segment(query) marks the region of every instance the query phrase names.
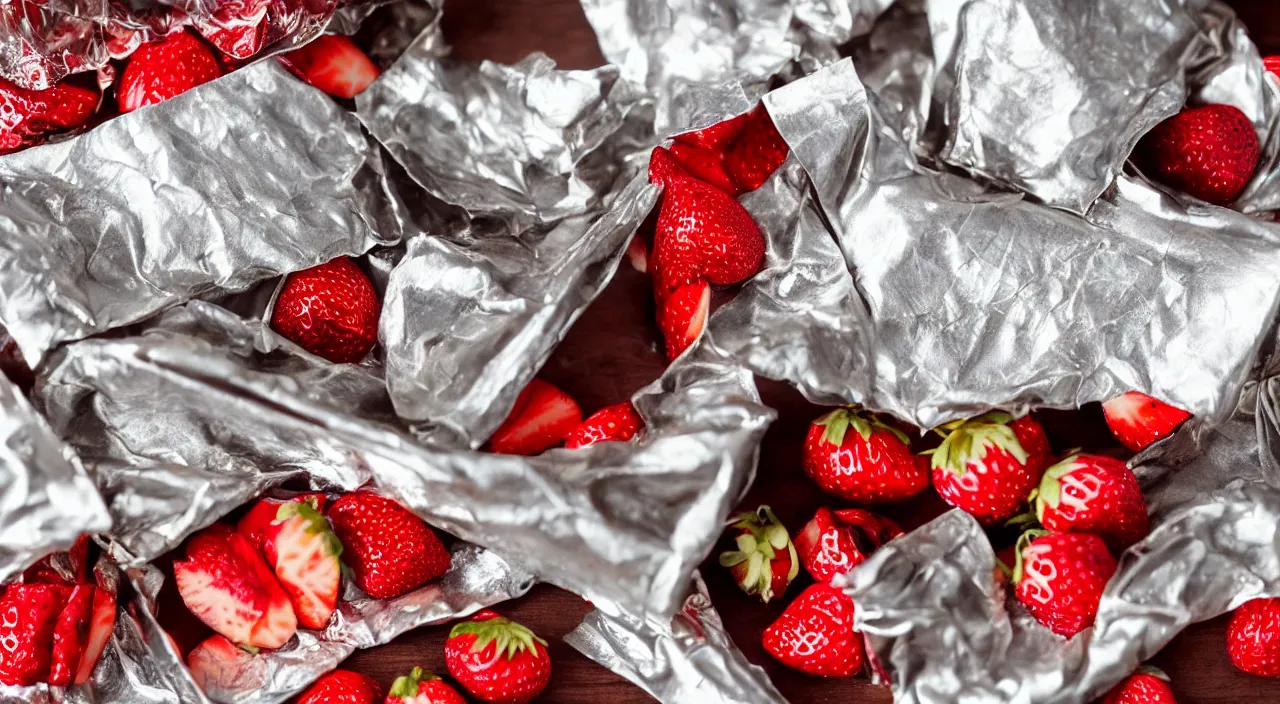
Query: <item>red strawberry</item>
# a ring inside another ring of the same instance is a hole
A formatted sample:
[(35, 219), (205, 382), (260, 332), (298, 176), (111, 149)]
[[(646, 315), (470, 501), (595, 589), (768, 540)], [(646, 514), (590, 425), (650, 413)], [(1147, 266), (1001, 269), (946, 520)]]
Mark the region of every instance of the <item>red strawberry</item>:
[(99, 95), (95, 90), (79, 87), (68, 82), (58, 84), (49, 89), (36, 91), (22, 88), (6, 80), (0, 79), (0, 155), (35, 143), (47, 133), (73, 129), (86, 123), (96, 110), (99, 103)]
[(546, 687), (551, 675), (551, 663), (545, 642), (524, 626), (486, 610), (475, 615), (471, 621), (458, 624), (451, 631), (445, 646), (445, 660), (450, 674), (476, 699), (497, 704), (524, 704), (532, 700)]
[(648, 267), (648, 250), (647, 245), (643, 237), (637, 234), (633, 236), (628, 245), (626, 252), (626, 256), (634, 269), (642, 273), (647, 273)]
[(731, 518), (729, 524), (737, 549), (720, 553), (719, 565), (729, 568), (738, 586), (747, 594), (759, 595), (766, 604), (775, 596), (780, 596), (798, 574), (800, 565), (795, 548), (786, 529), (767, 506), (761, 506), (753, 512), (740, 514)]
[(489, 440), (490, 449), (495, 453), (517, 455), (536, 455), (558, 444), (571, 432), (582, 423), (581, 411), (574, 400), (554, 385), (535, 378), (519, 395), (511, 412)]
[(464, 700), (458, 692), (435, 675), (426, 672), (416, 666), (408, 676), (402, 676), (396, 679), (386, 700), (386, 704), (465, 704)]
[(141, 47), (133, 54), (121, 75), (117, 93), (120, 112), (125, 113), (172, 98), (222, 75), (221, 67), (212, 51), (199, 39), (188, 31), (183, 30)]
[(740, 193), (738, 187), (726, 172), (720, 154), (704, 148), (676, 142), (669, 149), (670, 154), (683, 168), (688, 174), (709, 184), (732, 196), (736, 196)]
[(673, 361), (698, 339), (705, 327), (709, 311), (711, 296), (710, 286), (704, 279), (693, 283), (680, 286), (664, 298), (660, 315), (660, 325), (664, 336), (666, 356)]
[(813, 421), (809, 429), (803, 453), (803, 466), (806, 472), (823, 491), (848, 500), (866, 503), (886, 503), (902, 501), (918, 494), (928, 486), (928, 473), (923, 459), (912, 454), (907, 436), (899, 430), (885, 423), (875, 415), (852, 406), (835, 410)]
[(0, 684), (28, 686), (43, 682), (49, 677), (53, 644), (60, 615), (71, 592), (70, 587), (42, 584), (10, 584), (0, 598)]
[(853, 600), (841, 591), (825, 584), (814, 584), (807, 589), (788, 606), (780, 617), (763, 632), (763, 645), (766, 651), (785, 665), (810, 675), (833, 677), (851, 677), (861, 670), (864, 656), (861, 638), (853, 629), (855, 609)]
[(1148, 395), (1137, 391), (1131, 391), (1102, 403), (1105, 418), (1113, 434), (1128, 449), (1138, 452), (1157, 441), (1172, 434), (1191, 414), (1183, 410), (1164, 403)]
[(1278, 77), (1280, 77), (1280, 55), (1264, 57), (1263, 62), (1265, 70), (1273, 74)]
[(350, 567), (355, 583), (369, 596), (379, 599), (391, 599), (402, 595), (444, 574), (450, 567), (451, 557), (431, 528), (417, 516), (395, 501), (367, 491), (357, 491), (342, 497), (331, 506), (328, 513), (335, 532), (344, 548), (345, 562)]
[(835, 577), (848, 572), (861, 563), (883, 544), (903, 534), (901, 529), (892, 521), (860, 509), (846, 509), (834, 511), (825, 507), (820, 507), (814, 517), (796, 537), (795, 548), (804, 567), (817, 582), (828, 583)]
[(114, 629), (116, 618), (116, 586), (113, 581), (107, 579), (100, 575), (93, 596), (89, 628), (84, 650), (73, 679), (73, 684), (83, 684), (91, 678), (94, 670), (105, 649)]
[(763, 105), (759, 105), (748, 114), (740, 132), (726, 147), (723, 156), (724, 169), (738, 187), (739, 192), (748, 192), (759, 188), (786, 160), (789, 154), (789, 147), (777, 130), (768, 112)]
[(188, 653), (186, 661), (192, 678), (201, 689), (207, 692), (237, 686), (237, 671), (255, 656), (221, 635), (214, 635), (198, 645)]
[(285, 503), (305, 501), (318, 511), (324, 512), (328, 497), (321, 493), (310, 493), (301, 495), (288, 499), (278, 499), (270, 498), (262, 499), (243, 515), (237, 524), (236, 530), (260, 550), (264, 549), (265, 535), (268, 529), (277, 519), (280, 507)]
[(1121, 461), (1101, 455), (1079, 454), (1069, 457), (1046, 470), (1038, 488), (1033, 492), (1037, 519), (1049, 531), (1091, 533), (1100, 536), (1112, 551), (1118, 554), (1145, 537), (1150, 530), (1147, 508), (1137, 480), (1132, 471)]
[(1228, 653), (1233, 664), (1243, 672), (1262, 677), (1280, 677), (1280, 599), (1262, 598), (1247, 602), (1234, 613), (1228, 625), (1226, 635)]
[(1028, 531), (1019, 540), (1013, 578), (1016, 597), (1034, 618), (1057, 634), (1068, 638), (1093, 624), (1104, 589), (1117, 569), (1117, 564), (1100, 537), (1088, 534), (1052, 533), (1045, 531)]
[(215, 524), (191, 537), (186, 549), (187, 559), (174, 562), (175, 584), (187, 608), (213, 630), (237, 644), (258, 648), (279, 648), (291, 639), (296, 631), (297, 621), (288, 596), (270, 568), (249, 541), (224, 524)]
[(43, 558), (24, 572), (22, 581), (28, 584), (50, 584), (70, 586), (88, 583), (87, 569), (89, 540), (87, 535), (81, 535), (67, 552), (54, 553)]
[(296, 704), (380, 704), (383, 692), (377, 682), (362, 674), (340, 669), (329, 673), (320, 679), (300, 696)]
[(675, 162), (668, 151), (659, 146), (653, 152), (650, 165), (650, 180), (665, 186), (655, 234), (652, 267), (660, 297), (680, 286), (705, 278), (713, 285), (727, 285), (740, 282), (756, 274), (762, 265), (765, 249), (763, 236), (748, 212), (732, 197), (715, 187), (691, 177)]
[(630, 402), (623, 402), (600, 410), (588, 417), (565, 438), (565, 447), (571, 449), (583, 448), (602, 441), (628, 441), (644, 427), (643, 421)]
[(749, 117), (750, 113), (744, 113), (699, 130), (678, 135), (674, 138), (675, 142), (701, 148), (719, 154), (723, 153), (725, 149), (743, 130)]
[(1049, 456), (1048, 441), (1040, 425), (1028, 416), (1011, 421), (1009, 414), (994, 412), (976, 418), (944, 425), (948, 432), (941, 445), (926, 454), (931, 454), (932, 480), (936, 492), (950, 504), (968, 512), (987, 525), (1008, 519), (1016, 513), (1039, 482)]
[(340, 556), (343, 547), (332, 532), (327, 519), (309, 502), (286, 502), (279, 506), (276, 520), (266, 529), (264, 548), (268, 560), (289, 597), (299, 623), (303, 628), (322, 629), (327, 625), (336, 608), (341, 578)]
[(304, 46), (284, 55), (284, 60), (295, 69), (307, 83), (335, 97), (351, 99), (362, 92), (380, 75), (380, 71), (360, 49), (348, 38), (340, 35), (322, 35)]
[(1260, 144), (1253, 124), (1241, 110), (1231, 105), (1215, 104), (1187, 109), (1156, 126), (1142, 141), (1139, 147), (1140, 162), (1154, 179), (1202, 200), (1222, 205), (1232, 202), (1249, 182), (1258, 163)]
[(1117, 685), (1106, 694), (1100, 704), (1178, 704), (1164, 674), (1151, 668), (1144, 667)]
[(81, 659), (86, 649), (92, 612), (95, 587), (87, 585), (73, 587), (59, 618), (54, 633), (50, 671), (47, 682), (52, 685), (65, 687), (72, 683), (73, 676), (78, 670)]
[(335, 363), (357, 363), (364, 359), (376, 344), (381, 304), (369, 279), (349, 258), (341, 257), (319, 266), (289, 275), (275, 303), (271, 319), (271, 329), (313, 354)]

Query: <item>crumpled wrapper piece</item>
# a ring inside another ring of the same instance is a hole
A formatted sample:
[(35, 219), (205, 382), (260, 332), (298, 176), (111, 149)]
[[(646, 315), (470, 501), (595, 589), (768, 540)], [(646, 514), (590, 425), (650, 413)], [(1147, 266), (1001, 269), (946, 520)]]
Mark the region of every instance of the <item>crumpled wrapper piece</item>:
[(671, 620), (662, 622), (638, 618), (598, 603), (577, 628), (565, 636), (564, 641), (594, 661), (631, 681), (663, 704), (785, 704), (786, 700), (778, 693), (761, 668), (750, 663), (735, 646), (725, 630), (721, 618), (711, 602), (701, 576), (695, 572), (691, 594), (686, 597), (682, 608)]
[(137, 321), (193, 297), (221, 295), (247, 289), (252, 283), (398, 240), (401, 226), (395, 198), (387, 191), (380, 151), (363, 133), (357, 120), (320, 92), (296, 80), (272, 62), (244, 69), (153, 107), (129, 113), (73, 139), (0, 158), (0, 179), (5, 183), (0, 222), (0, 318), (33, 367), (52, 346)]
[[(1136, 467), (1138, 475), (1161, 477), (1145, 489), (1153, 513), (1153, 530), (1147, 538), (1125, 554), (1102, 599), (1095, 626), (1066, 641), (1037, 624), (994, 579), (995, 557), (980, 525), (958, 509), (885, 546), (847, 577), (846, 590), (857, 602), (857, 628), (865, 634), (875, 657), (890, 675), (897, 702), (1089, 702), (1125, 677), (1189, 624), (1213, 618), (1257, 597), (1280, 596), (1280, 485), (1274, 451), (1280, 447), (1280, 378), (1272, 378), (1260, 385), (1255, 418), (1248, 393), (1232, 421), (1207, 434), (1204, 454), (1183, 467)], [(1199, 432), (1198, 428), (1186, 427), (1178, 435)]]
[(68, 549), (80, 535), (103, 532), (111, 528), (111, 520), (100, 496), (75, 454), (68, 449), (30, 405), (17, 387), (0, 375), (0, 536), (0, 585), (47, 554)]
[(620, 206), (607, 210), (604, 196), (637, 170), (625, 161), (647, 133), (648, 118), (635, 112), (640, 97), (610, 66), (590, 71), (557, 71), (549, 58), (537, 54), (514, 66), (441, 60), (442, 43), (437, 32), (427, 31), (387, 72), (357, 99), (361, 119), (427, 194), (404, 194), (425, 236), (410, 239), (405, 255), (389, 274), (380, 331), (386, 365), (387, 384), (399, 415), (418, 426), (419, 436), (433, 443), (477, 447), (499, 426), (521, 390), (545, 362), (572, 323), (609, 281), (628, 241), (653, 206), (657, 190), (637, 177), (618, 199)]

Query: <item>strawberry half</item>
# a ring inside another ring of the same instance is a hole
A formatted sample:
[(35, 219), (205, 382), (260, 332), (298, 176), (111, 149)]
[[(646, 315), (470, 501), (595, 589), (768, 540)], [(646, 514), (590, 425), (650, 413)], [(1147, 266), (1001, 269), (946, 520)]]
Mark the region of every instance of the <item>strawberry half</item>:
[(950, 504), (972, 514), (986, 526), (1004, 520), (1016, 514), (1039, 482), (1049, 457), (1048, 441), (1040, 425), (1028, 416), (1014, 420), (1006, 413), (992, 412), (976, 418), (947, 424), (945, 438), (939, 447), (924, 454), (931, 455), (932, 480), (936, 492)]
[(1241, 110), (1231, 105), (1214, 104), (1196, 108), (1186, 109), (1156, 126), (1139, 144), (1139, 158), (1144, 169), (1155, 179), (1192, 196), (1214, 204), (1225, 205), (1233, 202), (1251, 179), (1259, 160), (1260, 142), (1253, 124)]
[(116, 584), (100, 572), (94, 591), (88, 632), (83, 653), (73, 678), (73, 684), (83, 684), (90, 679), (112, 635), (116, 621)]
[(45, 134), (72, 129), (84, 125), (93, 115), (99, 105), (99, 94), (95, 91), (64, 82), (45, 90), (28, 90), (0, 78), (0, 155), (37, 143)]
[(1115, 437), (1127, 448), (1135, 452), (1139, 452), (1155, 442), (1169, 436), (1184, 422), (1192, 416), (1189, 412), (1167, 404), (1141, 392), (1131, 391), (1102, 403), (1105, 419)]
[(475, 615), (472, 620), (454, 626), (445, 644), (445, 661), (450, 674), (474, 697), (482, 701), (503, 704), (524, 704), (535, 698), (546, 686), (550, 679), (551, 663), (545, 642), (524, 626), (486, 610)]
[(789, 155), (789, 147), (778, 131), (765, 107), (761, 104), (747, 114), (741, 130), (725, 148), (723, 159), (724, 169), (737, 187), (739, 192), (750, 192), (762, 186), (777, 169), (785, 162)]
[(378, 683), (365, 675), (345, 670), (335, 670), (322, 677), (299, 697), (297, 704), (382, 704), (382, 691)]
[(239, 668), (255, 656), (221, 635), (214, 635), (199, 644), (188, 653), (186, 660), (192, 678), (202, 690), (209, 692), (236, 686)]
[(799, 572), (799, 557), (787, 531), (768, 506), (761, 506), (753, 512), (740, 514), (730, 519), (728, 524), (737, 549), (721, 553), (718, 564), (729, 569), (740, 589), (748, 594), (757, 595), (766, 603), (783, 593)]
[(59, 617), (54, 633), (49, 676), (46, 681), (51, 685), (64, 687), (70, 685), (86, 650), (90, 624), (93, 613), (93, 603), (95, 587), (91, 585), (81, 585), (73, 588)]
[(1117, 569), (1116, 561), (1101, 538), (1088, 534), (1050, 533), (1033, 529), (1019, 539), (1015, 566), (1012, 579), (1015, 585), (1015, 596), (1035, 619), (1059, 635), (1069, 638), (1093, 625), (1104, 589)]
[(565, 447), (571, 449), (579, 449), (604, 441), (629, 441), (645, 426), (643, 421), (630, 402), (623, 402), (600, 410), (588, 417), (565, 438)]
[(1101, 537), (1112, 551), (1118, 554), (1145, 537), (1149, 531), (1149, 519), (1145, 501), (1136, 477), (1126, 464), (1110, 457), (1076, 453), (1046, 470), (1037, 489), (1033, 493), (1037, 518), (1046, 529), (1055, 532), (1091, 533)]
[(667, 358), (673, 362), (700, 337), (705, 327), (709, 312), (711, 293), (709, 284), (703, 279), (693, 283), (680, 286), (666, 296), (663, 302), (660, 317), (660, 327), (663, 333)]
[(276, 519), (265, 531), (264, 550), (268, 560), (289, 597), (300, 626), (311, 629), (322, 629), (327, 625), (336, 608), (341, 580), (341, 565), (338, 559), (342, 552), (342, 545), (331, 530), (328, 522), (313, 504), (303, 501), (281, 503), (278, 509)]
[(911, 452), (907, 435), (884, 422), (877, 416), (851, 406), (832, 411), (811, 422), (803, 452), (803, 466), (805, 471), (824, 492), (849, 500), (865, 503), (891, 503), (911, 498), (927, 488), (929, 481), (925, 461)]
[(795, 539), (795, 548), (801, 562), (813, 578), (820, 583), (829, 583), (835, 577), (848, 572), (861, 563), (883, 544), (904, 533), (893, 521), (859, 509), (845, 509), (834, 511), (822, 506)]
[(408, 676), (397, 677), (386, 700), (386, 704), (465, 704), (465, 701), (457, 691), (436, 676), (416, 666)]
[(367, 491), (357, 491), (342, 497), (331, 506), (328, 512), (334, 531), (344, 549), (345, 561), (351, 570), (354, 581), (367, 595), (378, 599), (391, 599), (402, 595), (444, 574), (450, 567), (451, 557), (431, 528), (416, 515), (395, 501)]
[(517, 455), (536, 455), (560, 443), (565, 437), (582, 423), (581, 411), (574, 400), (552, 384), (535, 378), (519, 395), (511, 412), (489, 440), (489, 447), (495, 453)]
[(1143, 667), (1109, 691), (1104, 697), (1100, 704), (1178, 704), (1169, 685), (1167, 675), (1153, 668)]
[(1264, 598), (1247, 602), (1233, 614), (1226, 631), (1227, 649), (1232, 663), (1243, 672), (1262, 677), (1280, 677), (1280, 599)]
[(319, 266), (289, 275), (275, 302), (270, 325), (273, 330), (313, 354), (335, 363), (357, 363), (364, 359), (376, 344), (381, 304), (369, 278), (348, 257), (341, 257)]
[(141, 47), (132, 56), (121, 74), (117, 93), (120, 112), (125, 113), (172, 98), (222, 75), (222, 68), (214, 54), (202, 41), (188, 31), (183, 30)]
[(175, 582), (181, 598), (190, 611), (213, 630), (237, 644), (258, 648), (280, 648), (296, 633), (297, 621), (288, 596), (271, 569), (248, 540), (224, 524), (215, 524), (192, 537), (187, 546), (186, 559), (174, 563)]
[(861, 638), (854, 629), (855, 606), (853, 600), (842, 591), (825, 584), (814, 584), (807, 589), (788, 606), (780, 617), (764, 631), (762, 642), (766, 651), (786, 666), (811, 675), (830, 677), (852, 677), (862, 669), (864, 654)]
[(347, 37), (338, 35), (322, 35), (311, 42), (296, 50), (286, 53), (282, 58), (309, 84), (335, 97), (350, 99), (361, 93), (380, 75), (380, 71), (364, 53)]
[(50, 672), (54, 639), (60, 616), (71, 592), (69, 587), (45, 584), (11, 584), (5, 588), (0, 600), (0, 684), (22, 686), (30, 686), (47, 680)]
[(328, 499), (323, 493), (308, 493), (288, 499), (280, 499), (268, 498), (262, 499), (246, 512), (237, 523), (236, 530), (260, 550), (265, 549), (266, 532), (277, 519), (280, 508), (284, 504), (294, 502), (306, 502), (318, 511), (324, 512)]

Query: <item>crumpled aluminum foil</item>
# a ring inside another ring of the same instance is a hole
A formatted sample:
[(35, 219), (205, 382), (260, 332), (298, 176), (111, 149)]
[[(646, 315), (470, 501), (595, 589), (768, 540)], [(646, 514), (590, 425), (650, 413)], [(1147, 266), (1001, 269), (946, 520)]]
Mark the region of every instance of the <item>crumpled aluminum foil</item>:
[(380, 151), (363, 133), (358, 121), (322, 93), (298, 81), (272, 61), (241, 70), (158, 105), (126, 114), (75, 138), (0, 158), (0, 179), (4, 182), (0, 219), (0, 318), (33, 367), (53, 345), (129, 324), (193, 297), (221, 295), (246, 289), (255, 282), (399, 240), (403, 224), (397, 201), (387, 188)]
[(0, 374), (0, 490), (0, 585), (47, 554), (69, 548), (81, 534), (104, 532), (111, 527), (111, 520), (101, 498), (77, 457), (68, 449), (34, 410), (16, 386)]
[[(1231, 421), (1206, 434), (1204, 454), (1181, 467), (1140, 466), (1134, 470), (1144, 477), (1153, 518), (1152, 534), (1125, 554), (1101, 601), (1095, 626), (1066, 641), (1040, 626), (994, 581), (995, 557), (983, 531), (974, 519), (958, 509), (885, 546), (847, 577), (845, 588), (858, 604), (856, 626), (866, 637), (872, 653), (889, 674), (897, 702), (1082, 702), (1103, 694), (1190, 624), (1213, 618), (1257, 597), (1280, 595), (1280, 480), (1275, 450), (1280, 449), (1280, 377), (1271, 377), (1258, 387), (1255, 415), (1253, 394), (1246, 394)], [(1201, 429), (1187, 426), (1167, 443), (1175, 446)]]
[(421, 188), (405, 187), (404, 196), (424, 234), (409, 241), (404, 256), (389, 274), (380, 329), (389, 391), (399, 416), (420, 426), (418, 435), (437, 445), (478, 446), (499, 426), (521, 390), (545, 362), (572, 323), (610, 279), (629, 239), (652, 207), (657, 190), (637, 178), (618, 199), (621, 206), (607, 211), (605, 195), (637, 171), (627, 159), (648, 132), (648, 113), (636, 110), (640, 96), (611, 66), (589, 71), (557, 71), (549, 58), (537, 54), (515, 66), (442, 60), (443, 40), (429, 29), (357, 101), (361, 119)]
[(681, 609), (671, 620), (659, 621), (635, 617), (599, 602), (577, 628), (564, 637), (564, 641), (594, 661), (631, 681), (663, 704), (785, 704), (786, 700), (777, 691), (761, 668), (748, 662), (726, 633), (720, 616), (712, 604), (701, 576), (695, 572), (692, 588)]
[[(757, 373), (793, 382), (815, 402), (859, 402), (927, 427), (997, 407), (1020, 413), (1031, 407), (1071, 408), (1133, 389), (1143, 390), (1215, 422), (1227, 417), (1280, 301), (1280, 229), (1227, 209), (1179, 203), (1133, 179), (1122, 177), (1085, 219), (1028, 201), (1015, 194), (989, 192), (969, 180), (920, 168), (893, 127), (884, 128), (877, 114), (876, 96), (866, 94), (849, 61), (843, 61), (768, 94), (764, 101), (795, 159), (807, 172), (853, 280), (850, 285), (828, 261), (814, 268), (797, 264), (821, 257), (832, 234), (815, 227), (797, 227), (782, 240), (766, 225), (769, 248), (765, 271), (743, 287), (745, 295), (785, 304), (786, 317), (761, 309), (748, 316), (713, 315), (708, 326), (717, 356), (746, 360)], [(856, 289), (858, 300), (809, 299), (790, 295), (798, 275), (833, 281), (840, 292)], [(772, 339), (774, 328), (796, 328), (803, 319), (821, 328), (782, 343)], [(871, 359), (872, 379), (830, 371), (856, 369), (856, 353)], [(747, 199), (748, 210), (774, 206)]]

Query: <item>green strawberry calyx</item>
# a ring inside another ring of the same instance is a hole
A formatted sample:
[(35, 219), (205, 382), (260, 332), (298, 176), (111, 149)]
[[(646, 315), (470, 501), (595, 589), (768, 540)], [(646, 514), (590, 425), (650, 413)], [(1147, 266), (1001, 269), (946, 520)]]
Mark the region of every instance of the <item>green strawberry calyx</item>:
[(480, 620), (474, 620), (456, 624), (448, 637), (453, 638), (469, 634), (475, 635), (476, 639), (471, 648), (472, 653), (482, 652), (492, 643), (496, 643), (495, 655), (505, 654), (506, 659), (512, 659), (521, 652), (530, 651), (534, 657), (542, 657), (534, 643), (546, 646), (547, 642), (537, 636), (528, 628), (501, 616)]
[(841, 446), (850, 427), (854, 429), (864, 441), (868, 441), (874, 431), (885, 431), (891, 433), (904, 444), (910, 445), (909, 438), (901, 430), (885, 423), (875, 414), (862, 411), (861, 406), (849, 405), (832, 411), (817, 419), (812, 423), (824, 427), (823, 440), (837, 447)]
[(1073, 453), (1045, 471), (1038, 488), (1033, 491), (1029, 499), (1034, 501), (1036, 518), (1042, 522), (1046, 507), (1057, 509), (1061, 501), (1061, 480), (1068, 475), (1077, 470), (1086, 467), (1081, 461), (1079, 453)]
[(983, 461), (991, 449), (998, 449), (1007, 453), (1021, 463), (1025, 463), (1029, 455), (1020, 443), (1015, 432), (1008, 424), (1014, 419), (1006, 412), (991, 412), (975, 418), (953, 422), (941, 427), (946, 436), (937, 448), (921, 453), (931, 456), (931, 468), (935, 470), (944, 469), (960, 477), (968, 470), (969, 465)]
[(1021, 582), (1024, 572), (1024, 564), (1023, 551), (1036, 539), (1050, 534), (1050, 531), (1039, 529), (1033, 529), (1025, 532), (1020, 536), (1015, 547), (1015, 563), (1011, 577), (1012, 584), (1016, 585)]
[(736, 568), (746, 562), (746, 568), (735, 570), (741, 574), (738, 584), (748, 594), (758, 594), (766, 604), (775, 596), (772, 588), (773, 576), (772, 562), (783, 549), (787, 550), (790, 565), (786, 580), (787, 586), (798, 576), (800, 564), (796, 550), (787, 530), (772, 512), (770, 506), (761, 506), (754, 512), (739, 514), (730, 519), (729, 527), (738, 531), (735, 541), (737, 550), (723, 552), (719, 557), (719, 562), (722, 567)]
[(396, 698), (410, 699), (417, 696), (419, 692), (419, 686), (420, 682), (439, 680), (440, 678), (429, 672), (424, 671), (421, 667), (414, 667), (409, 675), (398, 677), (393, 683), (389, 693), (389, 697)]
[(282, 504), (277, 511), (276, 522), (281, 523), (295, 517), (299, 517), (306, 521), (306, 532), (322, 536), (326, 557), (339, 557), (343, 551), (343, 546), (332, 530), (328, 521), (317, 509), (313, 499), (300, 502), (290, 502)]

